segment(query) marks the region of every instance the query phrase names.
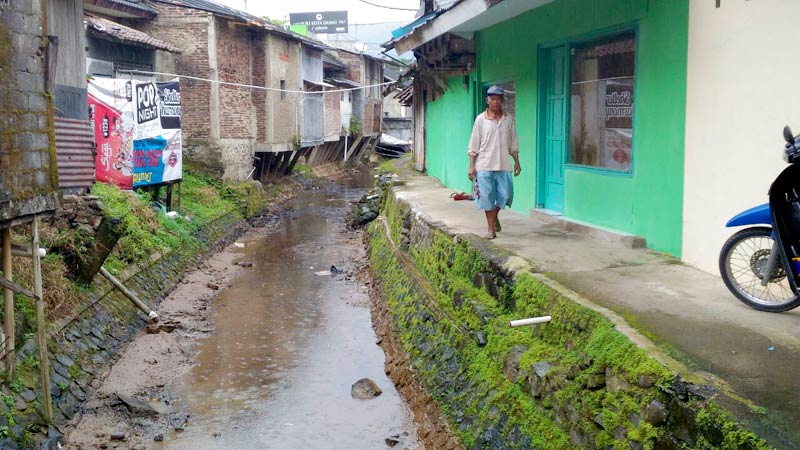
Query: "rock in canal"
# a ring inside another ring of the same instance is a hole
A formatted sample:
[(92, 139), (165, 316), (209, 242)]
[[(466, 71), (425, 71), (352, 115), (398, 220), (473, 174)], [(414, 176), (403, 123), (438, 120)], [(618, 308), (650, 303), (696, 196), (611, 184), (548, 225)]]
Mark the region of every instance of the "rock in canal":
[(355, 382), (351, 387), (351, 395), (353, 398), (364, 399), (370, 399), (378, 396), (383, 392), (374, 381), (368, 378), (363, 378)]

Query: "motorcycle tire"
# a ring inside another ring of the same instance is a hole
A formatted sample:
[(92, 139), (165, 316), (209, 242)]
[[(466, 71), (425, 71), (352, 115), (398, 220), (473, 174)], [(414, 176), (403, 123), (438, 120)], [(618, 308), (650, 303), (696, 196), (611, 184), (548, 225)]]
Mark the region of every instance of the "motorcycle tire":
[[(768, 227), (752, 227), (740, 231), (731, 236), (722, 247), (719, 258), (719, 267), (722, 278), (726, 286), (735, 297), (745, 304), (757, 310), (769, 312), (783, 312), (800, 306), (800, 298), (792, 290), (786, 277), (786, 273), (781, 260), (776, 262), (776, 266), (773, 270), (774, 276), (767, 286), (761, 286), (761, 276), (758, 269), (764, 269), (772, 244), (772, 229)], [(738, 277), (750, 278), (748, 283), (743, 283)], [(774, 295), (773, 290), (778, 290), (780, 295)], [(734, 263), (735, 256), (738, 266)]]

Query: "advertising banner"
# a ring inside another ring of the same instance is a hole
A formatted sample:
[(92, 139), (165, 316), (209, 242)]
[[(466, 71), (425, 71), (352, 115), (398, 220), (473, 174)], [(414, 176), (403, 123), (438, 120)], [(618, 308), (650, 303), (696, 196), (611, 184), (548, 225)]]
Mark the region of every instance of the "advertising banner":
[(96, 169), (96, 180), (114, 184), (124, 189), (173, 181), (182, 179), (182, 148), (180, 122), (181, 112), (179, 83), (177, 79), (161, 83), (131, 80), (95, 78), (90, 81), (88, 89), (90, 120), (94, 129), (95, 141), (97, 146)]

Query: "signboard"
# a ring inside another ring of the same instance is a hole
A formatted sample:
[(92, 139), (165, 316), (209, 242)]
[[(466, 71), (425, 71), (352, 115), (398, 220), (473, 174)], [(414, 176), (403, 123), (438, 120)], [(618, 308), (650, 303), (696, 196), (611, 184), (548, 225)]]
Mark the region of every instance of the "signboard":
[(327, 11), (323, 12), (297, 13), (290, 13), (290, 25), (306, 25), (309, 32), (316, 33), (334, 34), (339, 33), (348, 33), (348, 28), (347, 11)]
[(608, 81), (605, 88), (605, 106), (606, 128), (621, 128), (628, 129), (632, 128), (633, 104), (633, 81), (632, 79), (627, 82), (620, 82)]
[(89, 111), (97, 148), (96, 165), (96, 180), (114, 184), (124, 189), (179, 180), (182, 176), (181, 108), (179, 83), (177, 79), (161, 83), (146, 81), (99, 78), (89, 81), (88, 91)]

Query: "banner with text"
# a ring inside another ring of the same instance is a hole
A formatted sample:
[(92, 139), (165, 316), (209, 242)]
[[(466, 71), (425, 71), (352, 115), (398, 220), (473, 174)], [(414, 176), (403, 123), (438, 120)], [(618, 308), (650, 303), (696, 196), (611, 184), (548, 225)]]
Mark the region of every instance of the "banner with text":
[(95, 78), (89, 82), (88, 92), (90, 120), (92, 124), (97, 147), (96, 168), (96, 180), (114, 184), (124, 189), (179, 180), (182, 176), (182, 151), (180, 86), (177, 79), (166, 82), (155, 82), (131, 80)]

